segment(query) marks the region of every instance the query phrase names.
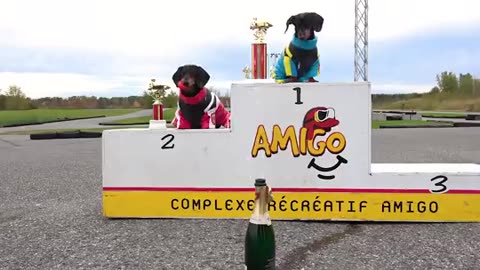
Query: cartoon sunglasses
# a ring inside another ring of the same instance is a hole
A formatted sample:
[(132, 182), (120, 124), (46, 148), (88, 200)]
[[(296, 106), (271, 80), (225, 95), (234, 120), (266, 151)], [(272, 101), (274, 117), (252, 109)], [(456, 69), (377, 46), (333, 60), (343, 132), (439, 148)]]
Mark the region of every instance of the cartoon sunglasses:
[(304, 122), (304, 125), (313, 121), (318, 122), (323, 122), (329, 119), (335, 119), (335, 112), (333, 108), (327, 108), (322, 107), (318, 108), (315, 108), (307, 112)]

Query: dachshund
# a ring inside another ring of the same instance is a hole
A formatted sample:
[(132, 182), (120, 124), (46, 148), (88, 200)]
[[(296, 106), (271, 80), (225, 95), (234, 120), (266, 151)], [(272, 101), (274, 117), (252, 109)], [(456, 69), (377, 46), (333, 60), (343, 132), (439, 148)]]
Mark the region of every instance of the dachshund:
[(219, 128), (223, 126), (225, 128), (230, 128), (230, 112), (226, 109), (217, 95), (205, 87), (211, 76), (200, 66), (189, 64), (178, 67), (177, 71), (173, 74), (172, 79), (175, 84), (179, 89), (179, 98), (177, 104), (177, 109), (174, 118), (170, 125), (178, 129), (198, 129)]
[(323, 27), (324, 19), (322, 16), (314, 12), (306, 12), (291, 16), (288, 20), (287, 19), (285, 34), (292, 23), (295, 27), (295, 32), (291, 40), (276, 63), (273, 77), (277, 83), (300, 82), (317, 82), (314, 77), (320, 75), (320, 61), (317, 46), (317, 37), (314, 32), (321, 32)]

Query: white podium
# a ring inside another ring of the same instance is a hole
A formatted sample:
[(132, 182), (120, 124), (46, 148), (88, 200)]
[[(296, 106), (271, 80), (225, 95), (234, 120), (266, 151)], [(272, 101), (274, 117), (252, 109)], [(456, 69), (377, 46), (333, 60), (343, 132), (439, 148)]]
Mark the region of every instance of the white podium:
[(254, 190), (253, 185), (255, 178), (266, 178), (274, 193), (275, 201), (270, 204), (271, 219), (303, 220), (439, 221), (480, 221), (480, 164), (371, 164), (371, 106), (370, 85), (364, 82), (348, 83), (300, 83), (282, 84), (248, 81), (232, 84), (231, 93), (232, 129), (182, 130), (167, 128), (106, 130), (103, 134), (103, 208), (105, 217), (174, 218), (248, 218), (253, 208)]

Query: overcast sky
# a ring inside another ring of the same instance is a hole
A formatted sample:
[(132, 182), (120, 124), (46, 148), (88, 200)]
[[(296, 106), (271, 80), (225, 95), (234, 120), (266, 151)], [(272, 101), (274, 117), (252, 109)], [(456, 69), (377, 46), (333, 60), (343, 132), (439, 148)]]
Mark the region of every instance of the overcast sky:
[[(336, 0), (295, 1), (299, 6), (281, 6), (278, 1), (256, 0), (228, 1), (208, 0), (157, 1), (137, 0), (110, 1), (20, 0), (1, 0), (0, 11), (0, 89), (5, 89), (12, 84), (20, 86), (29, 97), (84, 95), (110, 96), (140, 95), (152, 78), (171, 85), (171, 76), (179, 65), (191, 63), (203, 66), (212, 76), (208, 86), (228, 88), (231, 80), (241, 80), (243, 67), (250, 64), (250, 48), (254, 33), (248, 28), (253, 17), (268, 21), (274, 25), (267, 33), (269, 52), (280, 52), (294, 34), (291, 26), (285, 35), (285, 22), (292, 14), (313, 10), (325, 18), (324, 28), (320, 34), (318, 46), (322, 63), (322, 74), (318, 79), (324, 82), (353, 81), (354, 0)], [(428, 92), (435, 84), (435, 75), (446, 69), (457, 73), (471, 72), (480, 77), (480, 1), (476, 0), (416, 0), (369, 0), (369, 76), (374, 93), (387, 92)]]

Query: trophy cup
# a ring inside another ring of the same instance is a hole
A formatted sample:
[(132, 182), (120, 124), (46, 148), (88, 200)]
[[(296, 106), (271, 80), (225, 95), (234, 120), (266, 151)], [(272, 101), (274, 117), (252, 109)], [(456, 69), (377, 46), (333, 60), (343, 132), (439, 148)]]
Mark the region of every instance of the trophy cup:
[(270, 69), (270, 78), (275, 79), (275, 68), (277, 61), (277, 59), (282, 55), (279, 53), (270, 53), (270, 64), (271, 62)]
[(272, 67), (271, 65), (269, 71), (270, 73), (270, 78), (275, 79), (275, 68), (272, 64)]
[(254, 17), (250, 25), (250, 30), (254, 30), (254, 43), (261, 44), (266, 43), (266, 38), (267, 30), (274, 25), (266, 21), (257, 21), (259, 20), (255, 17)]
[(246, 79), (250, 79), (251, 77), (251, 71), (249, 67), (247, 66), (245, 66), (242, 71), (243, 71), (244, 77)]
[(251, 64), (252, 68), (251, 72), (253, 79), (267, 79), (267, 47), (266, 38), (267, 30), (273, 26), (272, 24), (266, 21), (260, 21), (255, 17), (250, 25), (250, 29), (254, 30), (253, 37), (254, 35), (254, 40), (251, 45), (252, 62)]
[(170, 89), (170, 87), (166, 85), (160, 85), (162, 84), (155, 85), (155, 79), (151, 79), (151, 81), (147, 90), (147, 94), (153, 98), (153, 120), (150, 120), (149, 128), (162, 128), (160, 129), (166, 128), (166, 121), (164, 120), (163, 109), (163, 105), (160, 99), (165, 96), (166, 90)]

